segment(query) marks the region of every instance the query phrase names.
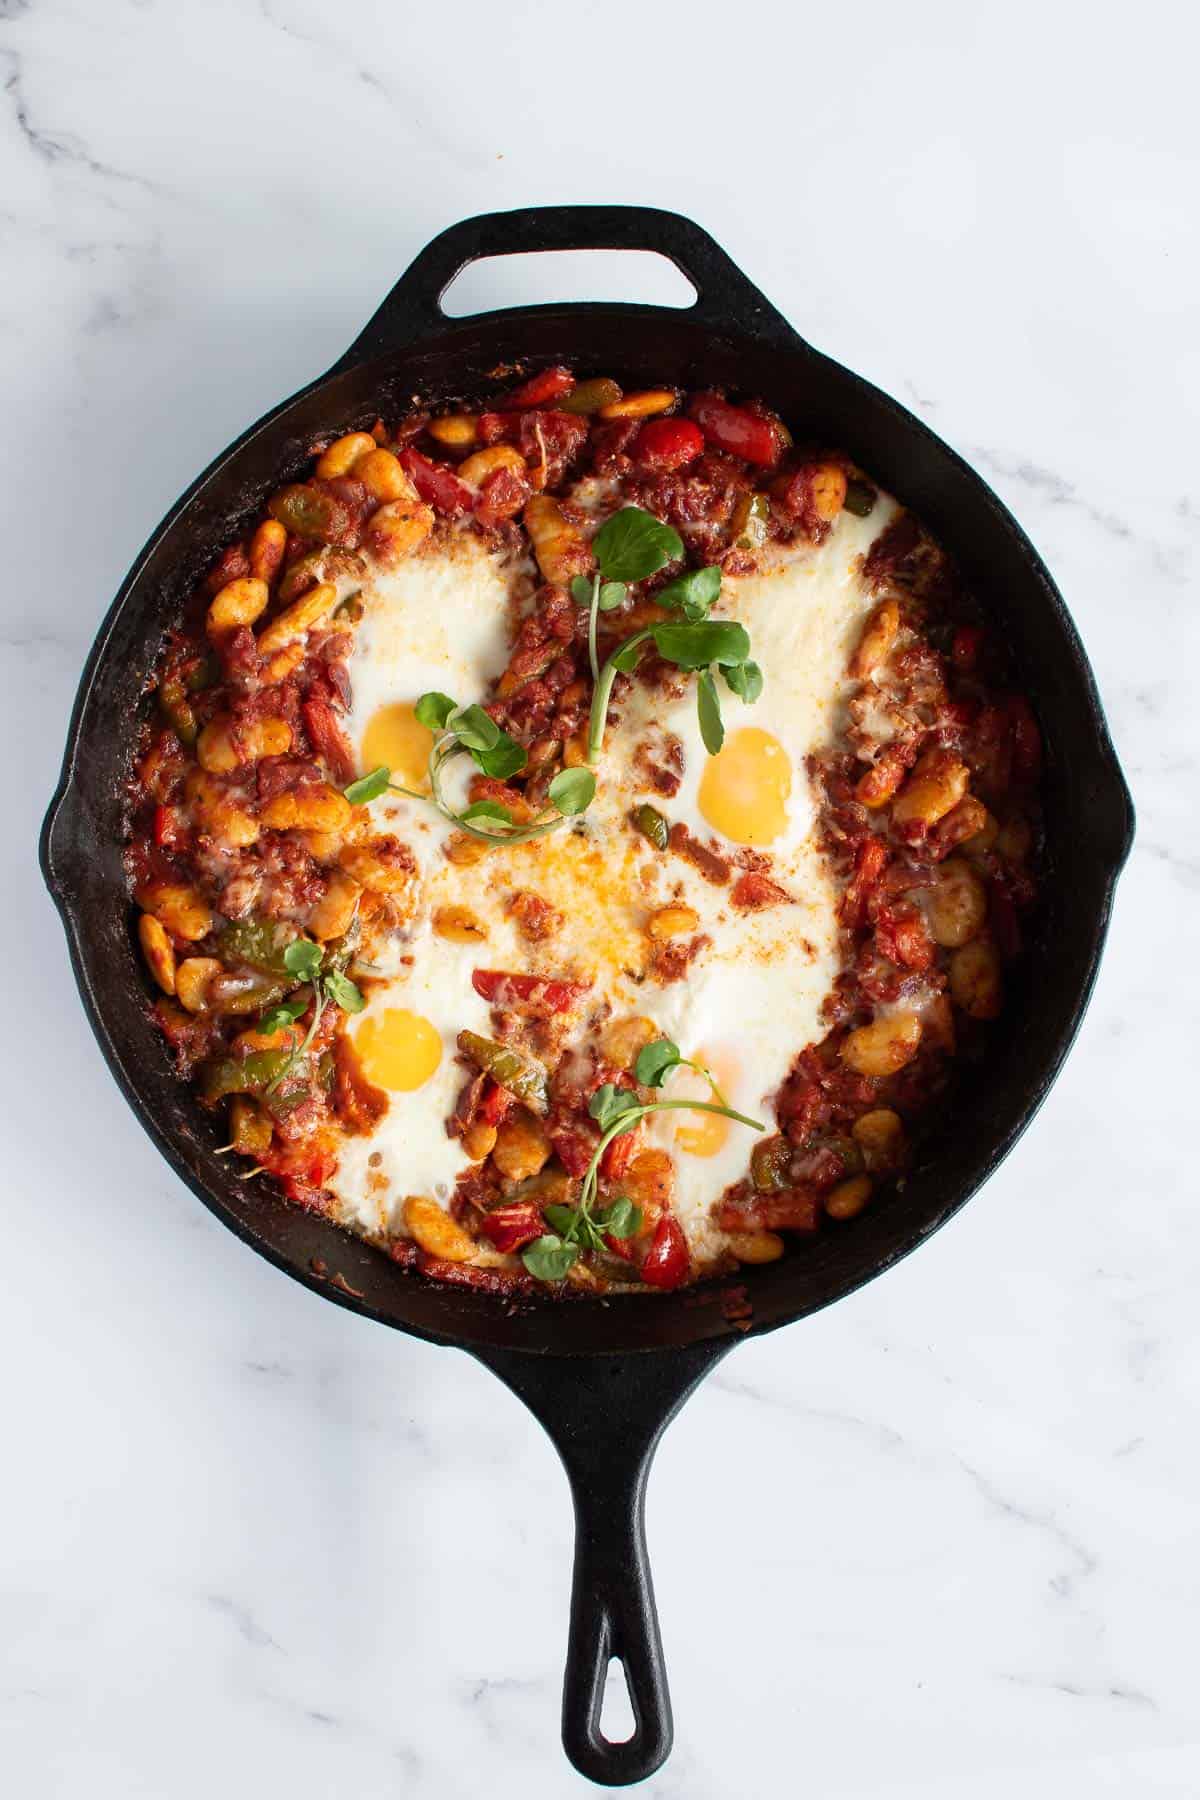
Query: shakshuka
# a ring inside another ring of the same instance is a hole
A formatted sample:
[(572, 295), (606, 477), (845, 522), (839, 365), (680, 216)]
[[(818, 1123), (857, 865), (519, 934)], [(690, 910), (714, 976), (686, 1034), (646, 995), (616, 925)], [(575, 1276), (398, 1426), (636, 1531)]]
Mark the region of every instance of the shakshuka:
[(658, 1290), (794, 1253), (818, 1230), (843, 1230), (903, 1181), (912, 1143), (999, 1016), (1035, 898), (1040, 731), (956, 567), (918, 522), (841, 452), (805, 442), (762, 400), (666, 386), (636, 390), (553, 366), (470, 406), (423, 406), (331, 437), (217, 558), (184, 622), (166, 635), (133, 765), (126, 862), (155, 1016), (179, 1069), (247, 1169), (428, 1277), (506, 1293)]

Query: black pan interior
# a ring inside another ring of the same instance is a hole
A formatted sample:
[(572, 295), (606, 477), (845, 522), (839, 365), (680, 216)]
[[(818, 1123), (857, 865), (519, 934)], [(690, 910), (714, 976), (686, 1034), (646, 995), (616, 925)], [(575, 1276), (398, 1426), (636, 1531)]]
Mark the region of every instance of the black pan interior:
[[(139, 1116), (183, 1178), (228, 1225), (291, 1274), (356, 1310), (432, 1339), (567, 1354), (646, 1350), (724, 1337), (737, 1329), (725, 1315), (730, 1287), (744, 1288), (754, 1311), (749, 1330), (766, 1330), (817, 1309), (881, 1271), (938, 1227), (997, 1165), (1041, 1101), (1078, 1025), (1091, 986), (1116, 876), (1128, 845), (1132, 816), (1087, 666), (1066, 610), (1027, 539), (977, 476), (901, 407), (792, 337), (769, 342), (680, 313), (640, 307), (576, 306), (499, 314), (446, 327), (414, 349), (339, 368), (264, 420), (205, 474), (144, 551), (101, 634), (78, 702), (63, 790), (49, 820), (42, 850), (49, 880), (63, 905), (80, 985), (106, 1055)], [(384, 1256), (258, 1186), (240, 1184), (215, 1153), (219, 1132), (170, 1074), (159, 1036), (147, 1019), (145, 982), (133, 947), (120, 856), (128, 745), (162, 633), (177, 617), (196, 578), (278, 484), (305, 466), (312, 439), (396, 415), (415, 396), (449, 400), (485, 388), (498, 362), (570, 362), (579, 372), (759, 392), (777, 405), (797, 433), (842, 447), (916, 512), (961, 562), (986, 612), (1006, 638), (1040, 716), (1047, 745), (1045, 804), (1050, 858), (1038, 936), (987, 1057), (900, 1192), (854, 1222), (797, 1246), (782, 1262), (674, 1296), (512, 1306), (489, 1297), (432, 1286), (402, 1272)]]

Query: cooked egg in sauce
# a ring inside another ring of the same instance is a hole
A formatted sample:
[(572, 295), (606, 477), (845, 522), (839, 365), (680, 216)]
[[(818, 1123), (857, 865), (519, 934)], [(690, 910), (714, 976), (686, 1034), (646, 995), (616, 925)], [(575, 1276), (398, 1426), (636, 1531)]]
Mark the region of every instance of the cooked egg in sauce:
[[(471, 986), (474, 969), (529, 969), (590, 982), (589, 1008), (642, 1017), (710, 1073), (721, 1101), (775, 1129), (769, 1103), (800, 1049), (825, 1034), (820, 1010), (839, 970), (837, 892), (816, 841), (806, 757), (834, 737), (848, 691), (847, 663), (873, 599), (859, 576), (864, 554), (897, 509), (883, 494), (867, 520), (842, 512), (823, 544), (773, 550), (761, 574), (726, 579), (713, 616), (742, 621), (766, 681), (753, 707), (724, 692), (725, 745), (710, 757), (699, 735), (694, 677), (684, 675), (665, 692), (635, 679), (617, 701), (604, 745), (596, 797), (584, 816), (549, 836), (458, 865), (443, 854), (453, 827), (425, 804), (390, 791), (372, 806), (372, 825), (409, 845), (418, 866), (404, 927), (371, 946), (366, 1008), (349, 1026), (362, 1072), (389, 1097), (387, 1110), (371, 1132), (344, 1140), (330, 1186), (342, 1221), (380, 1239), (403, 1232), (404, 1196), (421, 1193), (447, 1203), (469, 1159), (445, 1126), (468, 1075), (454, 1047), (460, 1030), (492, 1035), (491, 1007)], [(503, 556), (464, 531), (432, 541), (394, 570), (368, 568), (359, 586), (363, 612), (350, 665), (353, 699), (346, 727), (362, 773), (386, 764), (395, 783), (426, 793), (432, 734), (414, 715), (418, 696), (433, 689), (465, 704), (487, 697), (507, 662), (516, 625), (538, 579), (531, 563)], [(755, 1135), (739, 1123), (707, 1113), (670, 1112), (646, 1122), (644, 1142), (670, 1149), (679, 1171), (675, 1210), (700, 1265), (719, 1254), (724, 1237), (710, 1217), (714, 1201), (745, 1174)], [(646, 801), (727, 856), (761, 851), (789, 901), (757, 911), (738, 911), (731, 890), (679, 855), (659, 852), (629, 826), (631, 812)], [(683, 980), (657, 981), (648, 965), (647, 922), (667, 904), (691, 908), (702, 939)], [(524, 889), (561, 913), (561, 928), (545, 946), (524, 941), (507, 902)], [(685, 1068), (669, 1076), (665, 1095), (708, 1101), (715, 1095), (707, 1076)], [(646, 744), (672, 755), (678, 791), (662, 795), (647, 774)], [(446, 792), (456, 806), (465, 804), (470, 761), (464, 756), (447, 773)], [(477, 921), (458, 938), (434, 927), (452, 906)], [(605, 511), (604, 484), (592, 481), (582, 499)]]

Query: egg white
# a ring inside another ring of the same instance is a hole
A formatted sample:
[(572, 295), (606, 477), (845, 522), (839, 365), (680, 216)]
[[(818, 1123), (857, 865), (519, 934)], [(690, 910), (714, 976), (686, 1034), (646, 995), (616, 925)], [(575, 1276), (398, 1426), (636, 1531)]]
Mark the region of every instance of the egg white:
[[(373, 1237), (400, 1234), (403, 1197), (421, 1193), (446, 1203), (467, 1161), (444, 1127), (465, 1074), (454, 1058), (454, 1038), (463, 1027), (488, 1035), (488, 1007), (470, 985), (475, 967), (531, 969), (589, 980), (596, 1005), (649, 1018), (688, 1055), (714, 1058), (727, 1102), (773, 1129), (770, 1101), (800, 1049), (824, 1035), (821, 1008), (840, 967), (836, 888), (818, 847), (806, 756), (835, 736), (848, 693), (847, 663), (872, 601), (861, 579), (862, 557), (897, 508), (882, 494), (868, 519), (842, 513), (823, 545), (778, 550), (761, 574), (726, 580), (716, 614), (744, 622), (764, 678), (764, 693), (754, 707), (721, 693), (727, 733), (751, 724), (775, 737), (791, 761), (792, 779), (784, 831), (768, 847), (772, 874), (794, 903), (745, 914), (688, 862), (656, 851), (629, 828), (630, 809), (646, 799), (731, 857), (740, 848), (719, 838), (700, 810), (699, 789), (708, 758), (699, 734), (694, 677), (684, 678), (677, 699), (633, 683), (606, 738), (597, 796), (585, 817), (552, 836), (456, 867), (441, 854), (450, 827), (428, 807), (389, 795), (373, 807), (375, 829), (396, 831), (417, 855), (421, 892), (413, 924), (375, 954), (387, 978), (372, 985), (367, 1014), (400, 1005), (428, 1019), (442, 1039), (443, 1056), (431, 1080), (414, 1093), (392, 1093), (389, 1109), (371, 1135), (345, 1140), (332, 1183), (343, 1221)], [(464, 703), (485, 697), (507, 661), (514, 623), (514, 596), (529, 591), (529, 566), (505, 561), (461, 531), (390, 571), (368, 570), (351, 671), (354, 698), (347, 725), (356, 753), (377, 708), (437, 688)], [(724, 1242), (709, 1213), (724, 1189), (745, 1174), (755, 1133), (733, 1122), (715, 1155), (690, 1154), (677, 1141), (695, 1114), (667, 1113), (643, 1126), (647, 1140), (672, 1149), (678, 1169), (677, 1212), (698, 1263), (715, 1258)], [(684, 979), (664, 986), (646, 977), (646, 924), (653, 910), (673, 899), (692, 906), (710, 943), (692, 962)], [(663, 800), (647, 787), (632, 762), (635, 745), (654, 725), (676, 735), (683, 746), (684, 771), (678, 794)], [(534, 890), (564, 914), (563, 931), (542, 947), (522, 943), (504, 903), (519, 887)], [(451, 943), (432, 931), (434, 909), (451, 903), (469, 907), (488, 928), (485, 945)], [(680, 1072), (669, 1077), (662, 1096), (707, 1093), (699, 1078)]]

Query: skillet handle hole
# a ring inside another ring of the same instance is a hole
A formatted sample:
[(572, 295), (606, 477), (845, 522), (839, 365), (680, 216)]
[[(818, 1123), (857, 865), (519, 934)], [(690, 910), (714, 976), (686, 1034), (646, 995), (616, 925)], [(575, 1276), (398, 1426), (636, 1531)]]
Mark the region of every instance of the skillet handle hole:
[(610, 1745), (626, 1744), (634, 1737), (637, 1726), (629, 1684), (628, 1672), (620, 1658), (613, 1656), (609, 1661), (605, 1678), (598, 1723), (601, 1736)]
[(648, 251), (581, 250), (521, 253), (482, 258), (467, 265), (449, 285), (441, 299), (442, 312), (455, 319), (498, 308), (581, 301), (627, 301), (685, 309), (697, 303), (697, 288), (667, 257)]

